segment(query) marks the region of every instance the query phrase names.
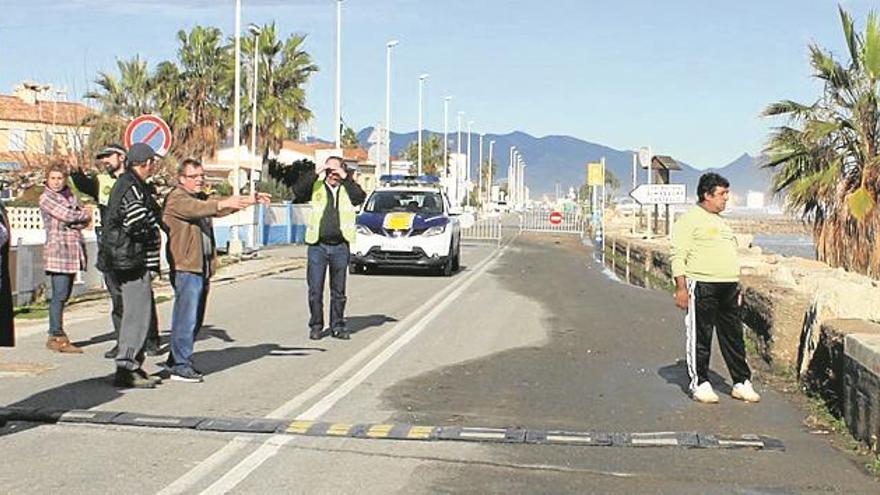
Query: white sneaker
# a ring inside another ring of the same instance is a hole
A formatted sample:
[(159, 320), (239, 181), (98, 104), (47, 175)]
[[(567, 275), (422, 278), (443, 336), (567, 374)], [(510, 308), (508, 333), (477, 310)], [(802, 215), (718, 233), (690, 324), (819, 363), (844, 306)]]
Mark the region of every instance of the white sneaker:
[(696, 387), (692, 392), (692, 396), (695, 401), (703, 403), (719, 403), (719, 397), (714, 391), (710, 383), (706, 381)]
[(732, 389), (731, 396), (736, 399), (751, 403), (756, 403), (761, 401), (761, 397), (754, 389), (750, 381), (747, 380), (742, 383), (735, 384)]

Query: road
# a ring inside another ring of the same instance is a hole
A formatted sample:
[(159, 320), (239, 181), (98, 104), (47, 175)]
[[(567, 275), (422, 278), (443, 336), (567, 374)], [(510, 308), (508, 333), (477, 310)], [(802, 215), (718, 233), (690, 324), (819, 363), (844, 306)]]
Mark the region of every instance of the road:
[[(42, 348), (44, 336), (31, 333), (14, 350), (1, 352), (0, 360), (34, 364), (47, 370), (15, 378), (0, 378), (0, 405), (119, 411), (154, 415), (291, 419), (352, 424), (403, 424), (597, 432), (698, 432), (722, 436), (765, 435), (782, 441), (784, 450), (552, 445), (450, 441), (412, 441), (212, 432), (189, 429), (60, 423), (56, 424), (14, 423), (0, 430), (4, 467), (0, 475), (0, 493), (519, 493), (879, 493), (880, 486), (860, 470), (855, 460), (804, 429), (803, 414), (783, 396), (758, 384), (765, 401), (754, 406), (723, 397), (719, 406), (696, 405), (685, 393), (682, 316), (666, 294), (623, 285), (608, 278), (575, 236), (522, 234), (505, 240), (503, 248), (475, 243), (463, 246), (463, 271), (449, 278), (394, 271), (350, 278), (348, 314), (353, 340), (308, 341), (306, 295), (303, 269), (214, 288), (206, 328), (196, 347), (195, 365), (207, 374), (204, 384), (167, 383), (154, 390), (118, 391), (111, 386), (112, 364), (100, 356), (111, 344), (101, 340), (108, 324), (104, 313), (79, 320), (67, 330), (75, 340), (90, 343), (82, 356), (50, 354)], [(718, 390), (729, 391), (726, 371), (717, 355), (713, 360)], [(160, 305), (160, 318), (167, 331), (171, 304)]]

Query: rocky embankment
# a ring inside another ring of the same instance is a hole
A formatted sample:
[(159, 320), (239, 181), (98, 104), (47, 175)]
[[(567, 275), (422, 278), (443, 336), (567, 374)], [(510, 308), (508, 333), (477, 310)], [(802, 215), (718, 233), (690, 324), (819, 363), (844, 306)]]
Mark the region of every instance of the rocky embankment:
[[(753, 233), (798, 233), (806, 231), (802, 224), (785, 219), (772, 220), (735, 218), (731, 221), (738, 237), (742, 270), (741, 281), (744, 291), (744, 321), (756, 350), (775, 371), (785, 373), (795, 372), (806, 389), (825, 398), (833, 411), (852, 415), (846, 420), (855, 436), (876, 449), (880, 433), (880, 326), (870, 323), (880, 321), (880, 281), (832, 267), (818, 261), (766, 253), (751, 244)], [(620, 276), (640, 285), (670, 288), (669, 241), (664, 237), (647, 239), (640, 233), (630, 233), (631, 221), (613, 217), (606, 228), (606, 260)]]

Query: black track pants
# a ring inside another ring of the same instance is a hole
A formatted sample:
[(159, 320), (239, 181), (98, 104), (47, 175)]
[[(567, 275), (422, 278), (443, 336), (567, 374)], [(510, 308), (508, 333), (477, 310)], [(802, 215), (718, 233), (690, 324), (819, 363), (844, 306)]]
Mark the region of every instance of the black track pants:
[(691, 380), (690, 385), (691, 390), (708, 380), (713, 330), (717, 329), (720, 349), (734, 384), (743, 382), (751, 378), (751, 372), (746, 361), (742, 322), (740, 314), (739, 284), (734, 282), (699, 282), (688, 280), (689, 306), (686, 318), (686, 344), (688, 372)]

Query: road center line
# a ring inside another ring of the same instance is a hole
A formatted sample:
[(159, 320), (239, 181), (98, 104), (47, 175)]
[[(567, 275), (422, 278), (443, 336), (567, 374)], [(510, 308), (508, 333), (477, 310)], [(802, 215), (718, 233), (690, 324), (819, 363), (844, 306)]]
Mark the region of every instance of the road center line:
[[(271, 419), (283, 419), (299, 408), (335, 385), (347, 374), (376, 352), (395, 336), (399, 338), (371, 361), (362, 369), (296, 419), (305, 419), (306, 415), (316, 418), (325, 412), (392, 356), (397, 351), (424, 329), (426, 325), (487, 270), (492, 263), (504, 253), (513, 239), (473, 267), (474, 271), (463, 280), (454, 282), (436, 294), (398, 323), (394, 327), (309, 388), (267, 415)], [(203, 493), (227, 493), (264, 462), (276, 454), (278, 449), (294, 437), (278, 435), (270, 438), (255, 451), (206, 489)], [(218, 466), (236, 454), (239, 449), (228, 449), (224, 447), (178, 479), (159, 493), (166, 495), (182, 493), (207, 476)], [(368, 367), (372, 368), (368, 373), (363, 372)], [(345, 392), (340, 394), (341, 387), (345, 387)], [(242, 439), (237, 437), (229, 443)], [(392, 346), (395, 351), (387, 352)]]

